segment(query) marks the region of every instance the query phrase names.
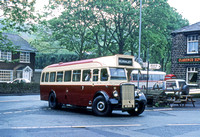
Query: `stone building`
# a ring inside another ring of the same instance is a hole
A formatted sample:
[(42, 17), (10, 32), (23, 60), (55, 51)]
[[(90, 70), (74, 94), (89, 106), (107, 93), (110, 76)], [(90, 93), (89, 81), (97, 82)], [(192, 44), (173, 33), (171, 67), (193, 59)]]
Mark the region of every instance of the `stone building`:
[(172, 47), (171, 51), (172, 61), (171, 72), (177, 76), (177, 78), (184, 79), (185, 79), (188, 84), (192, 87), (194, 87), (199, 88), (200, 86), (200, 22), (193, 24), (182, 28), (173, 32), (172, 33)]
[(3, 50), (0, 49), (0, 82), (8, 82), (13, 80), (17, 78), (24, 78), (29, 80), (32, 81), (33, 79), (35, 67), (35, 55), (36, 49), (32, 47), (31, 46), (28, 42), (18, 35), (14, 34), (7, 33), (3, 33), (3, 36), (5, 36), (11, 41), (13, 45), (17, 46), (16, 52), (12, 52), (8, 50), (5, 49)]

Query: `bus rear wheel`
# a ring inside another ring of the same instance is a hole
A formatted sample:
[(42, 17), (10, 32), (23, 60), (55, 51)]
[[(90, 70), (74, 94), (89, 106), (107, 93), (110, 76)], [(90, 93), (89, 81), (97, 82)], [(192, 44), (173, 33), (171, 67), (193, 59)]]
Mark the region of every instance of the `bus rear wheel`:
[(59, 108), (59, 105), (58, 105), (55, 93), (51, 92), (49, 96), (49, 100), (48, 98), (49, 103), (49, 107), (53, 109), (55, 109)]
[(102, 116), (110, 115), (112, 113), (112, 109), (110, 103), (108, 101), (107, 102), (103, 96), (97, 96), (94, 100), (92, 106), (92, 110), (95, 115)]

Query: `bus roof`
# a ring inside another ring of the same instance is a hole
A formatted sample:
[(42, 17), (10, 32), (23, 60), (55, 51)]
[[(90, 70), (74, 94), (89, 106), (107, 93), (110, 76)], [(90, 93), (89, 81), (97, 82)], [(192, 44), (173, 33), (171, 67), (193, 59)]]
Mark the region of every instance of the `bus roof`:
[(44, 68), (43, 71), (45, 70), (49, 70), (49, 71), (53, 70), (72, 69), (90, 68), (95, 67), (119, 67), (130, 68), (141, 69), (141, 68), (140, 64), (136, 62), (134, 56), (126, 55), (118, 55), (120, 54), (112, 56), (98, 57), (100, 58), (89, 59), (77, 61), (63, 63), (59, 63), (50, 65)]

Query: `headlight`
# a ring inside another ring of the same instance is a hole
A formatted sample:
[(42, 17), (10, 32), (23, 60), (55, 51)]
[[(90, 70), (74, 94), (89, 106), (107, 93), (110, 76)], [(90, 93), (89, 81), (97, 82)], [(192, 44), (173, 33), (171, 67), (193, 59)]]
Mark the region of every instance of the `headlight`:
[(113, 96), (116, 98), (119, 96), (117, 90), (114, 90), (113, 92)]
[(143, 92), (139, 92), (138, 95), (140, 96), (144, 96)]
[(143, 92), (141, 92), (138, 88), (135, 92), (135, 96), (143, 96), (144, 95)]

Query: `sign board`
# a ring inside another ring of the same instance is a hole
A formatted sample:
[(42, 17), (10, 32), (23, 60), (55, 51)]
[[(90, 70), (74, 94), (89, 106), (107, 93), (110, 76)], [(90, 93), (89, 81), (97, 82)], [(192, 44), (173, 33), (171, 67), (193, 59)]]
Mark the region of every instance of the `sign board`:
[[(161, 67), (161, 65), (159, 64), (149, 64), (149, 69), (160, 69)], [(147, 68), (148, 67), (148, 63), (146, 61), (144, 64), (143, 62), (143, 67)]]
[(132, 66), (133, 64), (133, 63), (132, 59), (128, 58), (119, 58), (118, 61), (119, 65)]
[(161, 65), (159, 64), (149, 64), (149, 69), (160, 69), (161, 67)]
[(190, 58), (178, 58), (177, 61), (179, 63), (200, 63), (200, 58), (198, 57), (193, 57), (195, 58), (192, 57)]

